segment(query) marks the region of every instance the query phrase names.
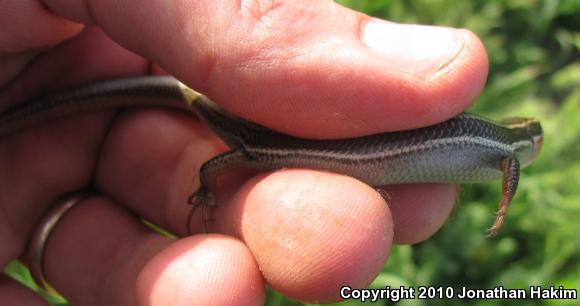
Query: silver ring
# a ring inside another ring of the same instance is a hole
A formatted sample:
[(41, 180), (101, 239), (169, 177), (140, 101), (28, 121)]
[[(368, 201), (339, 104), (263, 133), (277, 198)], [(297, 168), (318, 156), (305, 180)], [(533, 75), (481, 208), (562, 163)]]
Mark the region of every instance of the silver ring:
[(84, 192), (79, 192), (60, 199), (55, 202), (51, 208), (47, 211), (39, 222), (28, 244), (25, 257), (26, 262), (30, 270), (31, 276), (38, 286), (50, 292), (56, 292), (47, 281), (44, 272), (44, 253), (46, 245), (49, 239), (52, 231), (56, 225), (70, 210), (74, 206), (91, 194)]

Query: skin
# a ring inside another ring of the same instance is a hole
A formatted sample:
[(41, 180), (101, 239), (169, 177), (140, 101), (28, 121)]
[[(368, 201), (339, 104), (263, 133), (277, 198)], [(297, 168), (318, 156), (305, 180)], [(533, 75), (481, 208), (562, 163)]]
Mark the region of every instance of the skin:
[[(428, 238), (443, 225), (454, 205), (456, 187), (442, 184), (422, 184), (385, 187), (388, 205), (374, 189), (354, 179), (336, 174), (302, 169), (289, 169), (259, 174), (240, 171), (221, 180), (210, 232), (176, 240), (161, 237), (138, 221), (141, 216), (180, 236), (185, 234), (186, 198), (196, 185), (192, 181), (200, 165), (226, 147), (191, 115), (169, 110), (145, 108), (117, 112), (111, 111), (84, 114), (33, 127), (0, 139), (0, 265), (21, 256), (37, 221), (54, 201), (93, 182), (102, 195), (80, 201), (57, 225), (46, 248), (44, 267), (49, 282), (73, 304), (86, 305), (216, 305), (258, 305), (263, 303), (266, 285), (300, 301), (337, 301), (339, 286), (363, 287), (369, 284), (386, 263), (392, 243), (415, 243)], [(466, 109), (482, 89), (487, 73), (487, 58), (481, 42), (470, 31), (445, 28), (409, 26), (379, 21), (327, 1), (193, 1), (57, 1), (10, 0), (0, 3), (0, 110), (37, 94), (96, 80), (148, 74), (169, 73), (204, 93), (232, 113), (280, 131), (309, 138), (337, 138), (426, 126), (449, 118)], [(0, 300), (13, 304), (43, 305), (38, 296), (5, 278), (0, 283)], [(195, 217), (194, 229), (201, 229), (200, 217)]]

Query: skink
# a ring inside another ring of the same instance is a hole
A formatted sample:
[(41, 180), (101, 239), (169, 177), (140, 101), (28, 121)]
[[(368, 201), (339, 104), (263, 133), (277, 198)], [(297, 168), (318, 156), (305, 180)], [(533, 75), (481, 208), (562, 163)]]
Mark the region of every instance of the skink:
[(217, 177), (239, 166), (263, 170), (273, 170), (286, 167), (325, 170), (354, 177), (372, 186), (406, 183), (427, 182), (468, 183), (503, 178), (503, 194), (495, 221), (487, 235), (494, 236), (502, 226), (508, 206), (516, 191), (521, 167), (529, 164), (538, 156), (543, 141), (542, 130), (538, 120), (529, 118), (512, 118), (499, 123), (471, 114), (464, 113), (456, 117), (434, 125), (412, 130), (382, 133), (346, 139), (316, 140), (300, 138), (280, 133), (230, 114), (220, 108), (205, 96), (189, 88), (174, 78), (163, 76), (150, 76), (101, 82), (44, 97), (21, 104), (0, 114), (0, 136), (57, 117), (78, 112), (113, 107), (147, 105), (173, 107), (192, 111), (232, 149), (204, 163), (199, 171), (200, 187), (188, 200), (194, 206), (187, 220), (189, 229), (191, 216), (196, 208), (203, 207), (205, 217), (213, 199), (210, 188)]

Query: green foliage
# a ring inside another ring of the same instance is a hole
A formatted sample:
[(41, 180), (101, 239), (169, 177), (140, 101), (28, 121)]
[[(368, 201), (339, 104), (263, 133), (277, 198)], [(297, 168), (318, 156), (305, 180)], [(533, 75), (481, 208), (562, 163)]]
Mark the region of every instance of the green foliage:
[(20, 261), (14, 260), (6, 266), (4, 272), (12, 277), (18, 281), (24, 284), (45, 298), (51, 305), (58, 306), (65, 306), (69, 305), (66, 301), (55, 292), (49, 293), (42, 289), (37, 286), (30, 274), (29, 270)]

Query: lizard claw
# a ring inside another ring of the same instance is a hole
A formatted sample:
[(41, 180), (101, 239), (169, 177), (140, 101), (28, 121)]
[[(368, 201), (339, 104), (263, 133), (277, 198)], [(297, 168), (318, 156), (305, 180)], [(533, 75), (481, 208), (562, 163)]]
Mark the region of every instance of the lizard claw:
[(201, 207), (202, 209), (202, 220), (204, 232), (207, 233), (208, 231), (208, 221), (211, 221), (211, 218), (209, 214), (209, 209), (211, 205), (212, 207), (213, 198), (208, 188), (202, 185), (199, 189), (188, 198), (188, 204), (193, 205), (188, 215), (187, 220), (186, 226), (188, 235), (192, 235), (191, 223), (194, 214), (197, 209)]

